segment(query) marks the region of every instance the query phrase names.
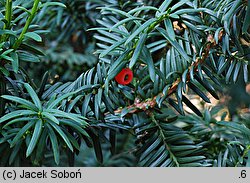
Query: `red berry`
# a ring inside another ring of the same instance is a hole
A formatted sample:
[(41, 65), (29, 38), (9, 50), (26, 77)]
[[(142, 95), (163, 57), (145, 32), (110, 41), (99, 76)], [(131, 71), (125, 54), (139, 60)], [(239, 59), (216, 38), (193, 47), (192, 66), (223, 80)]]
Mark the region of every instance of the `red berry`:
[(115, 78), (115, 79), (118, 83), (122, 85), (126, 85), (130, 83), (132, 81), (133, 77), (133, 73), (131, 69), (127, 68), (123, 69), (122, 70), (118, 75), (117, 73), (117, 76)]

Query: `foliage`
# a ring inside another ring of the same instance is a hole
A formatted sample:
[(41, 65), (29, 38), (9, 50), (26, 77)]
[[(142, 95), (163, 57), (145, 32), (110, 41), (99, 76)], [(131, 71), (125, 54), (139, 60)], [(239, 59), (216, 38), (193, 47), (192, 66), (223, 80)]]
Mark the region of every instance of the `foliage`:
[[(202, 111), (189, 98), (191, 92), (200, 97), (204, 102), (211, 103), (208, 94), (219, 100), (221, 85), (224, 80), (227, 84), (236, 82), (242, 78), (247, 83), (249, 78), (248, 69), (250, 46), (249, 10), (250, 1), (240, 0), (214, 0), (210, 1), (184, 0), (176, 2), (171, 0), (159, 1), (88, 0), (55, 2), (47, 1), (23, 1), (0, 0), (1, 29), (0, 36), (0, 86), (0, 126), (1, 130), (0, 139), (1, 166), (42, 166), (75, 166), (170, 166), (201, 167), (214, 166), (250, 166), (250, 137), (249, 118), (226, 121), (222, 114), (221, 119), (215, 119), (218, 108)], [(38, 86), (33, 82), (34, 78), (27, 68), (36, 67), (31, 64), (23, 68), (23, 62), (38, 62), (45, 52), (40, 50), (45, 48), (48, 61), (59, 60), (72, 65), (73, 60), (79, 59), (78, 65), (92, 60), (92, 49), (99, 58), (96, 65), (80, 75), (75, 81), (67, 82), (72, 78), (65, 76), (62, 82), (57, 81), (49, 83), (49, 73), (45, 73)], [(129, 85), (119, 85), (114, 78), (123, 69), (128, 67), (133, 71), (134, 79)], [(51, 36), (42, 49), (42, 39), (44, 32)], [(187, 114), (186, 107), (191, 109), (194, 114)], [(52, 157), (56, 164), (50, 164)], [(94, 10), (97, 6), (101, 13)], [(97, 162), (93, 158), (93, 149)], [(95, 39), (88, 37), (94, 34)], [(77, 12), (83, 10), (83, 15)]]

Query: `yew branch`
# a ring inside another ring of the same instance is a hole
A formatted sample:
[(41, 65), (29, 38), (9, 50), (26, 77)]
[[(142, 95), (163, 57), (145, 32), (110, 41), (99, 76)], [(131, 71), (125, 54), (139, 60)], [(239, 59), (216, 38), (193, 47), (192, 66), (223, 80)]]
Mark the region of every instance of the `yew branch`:
[[(158, 95), (163, 96), (165, 95), (162, 93), (161, 93), (154, 97), (140, 102), (138, 99), (135, 99), (134, 104), (131, 105), (126, 107), (128, 109), (134, 108), (132, 109), (134, 110), (130, 110), (128, 114), (137, 113), (135, 112), (141, 111), (145, 111), (154, 108), (157, 104), (156, 99)], [(207, 42), (206, 47), (205, 47), (201, 57), (197, 58), (196, 61), (188, 68), (194, 67), (194, 71), (197, 71), (198, 65), (203, 64), (205, 61), (207, 57), (208, 59), (210, 49), (216, 46), (217, 45), (214, 39), (213, 35), (210, 34), (207, 38)], [(168, 91), (167, 96), (168, 97), (175, 93), (177, 89), (179, 82), (180, 84), (180, 79), (177, 79), (173, 84)], [(219, 35), (219, 39), (217, 40), (221, 41), (224, 34), (223, 30), (222, 30)], [(187, 75), (187, 82), (190, 81), (190, 70)], [(121, 113), (123, 109), (119, 109), (114, 112), (117, 114)]]

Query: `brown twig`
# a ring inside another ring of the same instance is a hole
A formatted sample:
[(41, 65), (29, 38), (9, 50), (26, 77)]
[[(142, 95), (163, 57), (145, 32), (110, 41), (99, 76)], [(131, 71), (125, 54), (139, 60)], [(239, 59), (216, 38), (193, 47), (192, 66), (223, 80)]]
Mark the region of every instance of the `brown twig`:
[[(134, 104), (131, 105), (126, 107), (128, 109), (132, 109), (132, 110), (128, 112), (131, 114), (140, 111), (146, 111), (146, 110), (154, 108), (156, 105), (157, 104), (156, 99), (158, 95), (165, 96), (163, 95), (165, 94), (161, 93), (156, 96), (152, 98), (144, 100), (145, 101), (139, 101), (139, 99), (137, 98), (135, 99)], [(207, 44), (201, 57), (197, 58), (196, 60), (189, 68), (194, 67), (194, 70), (197, 71), (198, 65), (199, 65), (205, 62), (206, 58), (209, 56), (209, 52), (211, 48), (215, 47), (217, 45), (214, 39), (213, 35), (209, 34), (207, 38)], [(180, 79), (176, 80), (178, 81), (175, 81), (168, 91), (167, 96), (168, 97), (175, 93), (175, 92), (177, 89), (179, 82), (180, 84)], [(224, 34), (223, 30), (222, 30), (219, 35), (219, 39), (217, 40), (221, 41)], [(121, 113), (123, 109), (118, 109), (114, 112), (117, 114)], [(187, 81), (190, 81), (190, 70), (187, 75)]]

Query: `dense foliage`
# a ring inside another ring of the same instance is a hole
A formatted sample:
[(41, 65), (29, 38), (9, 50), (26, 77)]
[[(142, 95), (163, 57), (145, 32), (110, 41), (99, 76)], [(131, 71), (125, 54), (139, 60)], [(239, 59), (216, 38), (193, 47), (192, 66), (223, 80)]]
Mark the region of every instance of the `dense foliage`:
[[(223, 94), (225, 84), (238, 83), (248, 83), (249, 77), (250, 45), (250, 0), (183, 0), (177, 1), (167, 0), (161, 1), (145, 0), (141, 1), (131, 0), (63, 0), (58, 2), (47, 0), (0, 0), (0, 162), (1, 166), (154, 166), (170, 167), (175, 166), (196, 167), (221, 166), (250, 166), (250, 119), (248, 115), (231, 114), (231, 118), (222, 112), (224, 106), (216, 106), (205, 109), (196, 106), (190, 96), (197, 96), (202, 100), (201, 104), (210, 103), (212, 98), (219, 99)], [(133, 79), (131, 83), (119, 84), (115, 78), (125, 67), (133, 71)]]

